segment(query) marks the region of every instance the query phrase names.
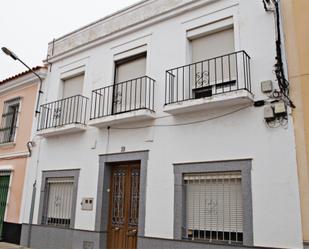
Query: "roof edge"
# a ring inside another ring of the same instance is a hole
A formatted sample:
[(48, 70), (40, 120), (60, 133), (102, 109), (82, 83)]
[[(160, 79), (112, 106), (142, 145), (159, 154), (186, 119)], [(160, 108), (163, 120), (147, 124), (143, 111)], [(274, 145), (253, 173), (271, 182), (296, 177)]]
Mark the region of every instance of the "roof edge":
[[(6, 83), (17, 79), (18, 78), (19, 78), (28, 74), (31, 73), (31, 70), (27, 70), (25, 71), (24, 71), (15, 75), (9, 77), (2, 80), (0, 80), (0, 85), (2, 85)], [(43, 66), (37, 66), (32, 68), (33, 71), (37, 71), (43, 69), (47, 69), (47, 67)]]

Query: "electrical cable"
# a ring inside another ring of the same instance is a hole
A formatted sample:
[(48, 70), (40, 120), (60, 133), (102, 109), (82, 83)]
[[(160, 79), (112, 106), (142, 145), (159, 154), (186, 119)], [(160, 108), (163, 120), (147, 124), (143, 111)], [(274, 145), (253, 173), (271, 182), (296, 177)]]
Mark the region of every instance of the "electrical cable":
[(214, 117), (213, 117), (206, 119), (194, 121), (186, 123), (170, 124), (166, 124), (148, 125), (136, 127), (110, 127), (110, 129), (121, 130), (132, 130), (149, 128), (154, 127), (172, 127), (183, 126), (192, 125), (205, 122), (210, 121), (223, 117), (230, 115), (245, 109), (251, 106), (252, 105), (247, 105), (247, 106), (240, 108), (237, 109), (233, 111), (225, 113), (221, 115)]
[(288, 105), (292, 108), (296, 108), (289, 96), (289, 83), (285, 76), (283, 65), (282, 56), (282, 51), (281, 47), (282, 45), (281, 40), (280, 19), (279, 4), (279, 0), (272, 0), (273, 3), (275, 7), (275, 15), (277, 31), (277, 36), (276, 47), (277, 55), (276, 60), (277, 58), (277, 62), (275, 65), (275, 72), (277, 79), (279, 88)]
[(286, 104), (292, 108), (296, 108), (289, 96), (289, 83), (285, 76), (284, 67), (283, 68), (282, 49), (281, 35), (280, 24), (280, 16), (279, 1), (281, 0), (271, 0), (271, 1), (275, 8), (273, 9), (268, 8), (267, 4), (270, 4), (270, 0), (262, 0), (265, 11), (269, 11), (274, 12), (275, 22), (277, 34), (276, 45), (276, 61), (274, 73), (275, 73), (280, 91), (282, 100), (286, 102)]

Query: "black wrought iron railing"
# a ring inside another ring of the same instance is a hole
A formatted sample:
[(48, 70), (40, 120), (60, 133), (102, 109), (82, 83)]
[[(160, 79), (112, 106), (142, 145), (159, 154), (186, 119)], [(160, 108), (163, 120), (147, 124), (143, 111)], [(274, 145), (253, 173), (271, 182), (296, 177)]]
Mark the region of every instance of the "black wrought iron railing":
[(57, 127), (70, 124), (86, 124), (88, 98), (81, 95), (76, 95), (71, 97), (70, 97), (59, 100), (49, 103), (41, 105), (39, 110), (38, 123), (37, 130), (42, 130), (50, 128)]
[(165, 104), (169, 104), (194, 99), (201, 98), (243, 89), (251, 92), (250, 56), (244, 51), (239, 51), (198, 62), (174, 68), (166, 71), (165, 98)]
[(18, 111), (12, 111), (10, 112), (9, 112), (2, 114), (2, 121), (0, 131), (0, 144), (13, 142), (15, 137), (17, 127), (17, 123)]
[(146, 109), (154, 111), (154, 96), (155, 80), (147, 76), (137, 78), (98, 89), (92, 91), (91, 104), (91, 112), (90, 119), (94, 119), (98, 118), (122, 113), (129, 112), (142, 109)]

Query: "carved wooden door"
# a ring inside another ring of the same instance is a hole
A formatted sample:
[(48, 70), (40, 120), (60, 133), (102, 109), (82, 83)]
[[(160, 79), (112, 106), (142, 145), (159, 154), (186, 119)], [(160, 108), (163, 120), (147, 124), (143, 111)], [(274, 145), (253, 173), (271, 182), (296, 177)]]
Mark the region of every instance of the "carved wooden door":
[(110, 210), (109, 215), (108, 238), (107, 245), (108, 249), (136, 249), (137, 245), (138, 220), (139, 202), (140, 171), (140, 166), (135, 164), (133, 165), (121, 165), (112, 167), (110, 194)]

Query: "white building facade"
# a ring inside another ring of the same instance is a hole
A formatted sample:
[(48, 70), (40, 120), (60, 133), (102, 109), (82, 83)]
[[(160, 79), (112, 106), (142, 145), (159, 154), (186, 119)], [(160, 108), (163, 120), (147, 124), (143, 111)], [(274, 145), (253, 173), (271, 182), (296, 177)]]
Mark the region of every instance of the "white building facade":
[[(43, 90), (44, 94), (34, 133), (35, 148), (29, 161), (23, 205), (23, 226), (21, 243), (36, 248), (101, 248), (226, 248), (231, 247), (302, 248), (301, 227), (293, 124), (288, 109), (275, 105), (280, 95), (273, 70), (276, 59), (276, 28), (273, 13), (264, 11), (262, 1), (232, 0), (178, 0), (172, 1), (150, 0), (139, 3), (57, 39), (49, 44), (47, 62), (49, 69)], [(36, 180), (36, 195), (31, 194)], [(268, 107), (274, 111), (270, 116)]]

